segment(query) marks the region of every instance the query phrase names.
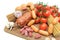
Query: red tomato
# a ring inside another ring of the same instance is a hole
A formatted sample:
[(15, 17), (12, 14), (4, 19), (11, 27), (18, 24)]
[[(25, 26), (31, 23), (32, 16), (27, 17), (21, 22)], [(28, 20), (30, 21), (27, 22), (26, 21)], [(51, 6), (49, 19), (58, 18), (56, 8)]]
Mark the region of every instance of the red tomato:
[(40, 28), (40, 30), (47, 30), (47, 26), (48, 28), (47, 24), (44, 23), (39, 26)]
[(43, 23), (47, 23), (47, 19), (45, 18), (41, 18), (41, 22)]
[(58, 21), (60, 24), (60, 19)]
[(60, 17), (60, 13), (58, 13), (59, 18)]
[(37, 12), (37, 16), (40, 17), (42, 14), (42, 12)]
[(41, 3), (40, 5), (35, 8), (39, 9), (43, 6), (42, 5)]
[(50, 10), (50, 7), (48, 6), (45, 7), (46, 10)]
[(51, 12), (47, 10), (47, 11), (42, 14), (46, 17), (50, 16)]
[(40, 18), (37, 18), (35, 21), (35, 23), (39, 23), (40, 22)]
[(56, 17), (56, 13), (54, 13), (50, 14), (54, 17)]
[(58, 12), (58, 8), (57, 8), (54, 6), (53, 6), (50, 8), (54, 9), (55, 12)]
[(51, 8), (49, 11), (52, 13), (54, 9)]

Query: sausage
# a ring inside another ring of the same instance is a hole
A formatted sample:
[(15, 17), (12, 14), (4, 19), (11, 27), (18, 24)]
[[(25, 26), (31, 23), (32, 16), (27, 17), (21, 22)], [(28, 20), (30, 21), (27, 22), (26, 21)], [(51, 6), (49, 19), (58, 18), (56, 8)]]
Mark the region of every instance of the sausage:
[(48, 36), (49, 34), (47, 31), (39, 30), (39, 33), (43, 35)]
[(35, 37), (37, 39), (41, 37), (41, 35), (40, 34), (36, 34)]
[(29, 27), (27, 26), (22, 27), (25, 29)]
[(25, 30), (21, 31), (21, 34), (24, 35), (25, 34)]
[(25, 30), (25, 36), (28, 36), (28, 31)]
[(30, 27), (25, 29), (28, 31), (29, 32), (33, 32), (33, 31)]
[(30, 27), (34, 30), (32, 31), (38, 32), (40, 30), (33, 25)]
[(34, 25), (35, 20), (33, 20), (29, 21), (30, 22), (26, 25), (31, 26), (33, 23)]
[(29, 32), (29, 37), (32, 37), (32, 32)]
[(53, 24), (50, 24), (48, 28), (48, 31), (51, 35), (53, 32), (53, 28), (54, 28)]
[(20, 17), (16, 20), (16, 23), (21, 27), (25, 26), (28, 22), (32, 19), (31, 12), (27, 12), (25, 13)]
[(21, 32), (25, 29), (23, 28), (19, 30), (21, 31), (19, 32)]

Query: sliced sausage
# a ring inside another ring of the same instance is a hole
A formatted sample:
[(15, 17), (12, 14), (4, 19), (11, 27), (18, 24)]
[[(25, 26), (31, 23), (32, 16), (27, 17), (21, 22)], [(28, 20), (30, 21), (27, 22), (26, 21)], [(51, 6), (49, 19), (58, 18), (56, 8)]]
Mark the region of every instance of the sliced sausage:
[(28, 31), (29, 32), (33, 32), (33, 31), (30, 27), (25, 29)]
[(25, 30), (25, 36), (28, 36), (28, 31)]
[(32, 32), (29, 32), (29, 37), (32, 37)]
[(19, 30), (21, 31), (19, 32), (21, 32), (25, 29), (23, 28)]
[(24, 29), (21, 33), (23, 36), (25, 34), (25, 30)]
[(35, 37), (37, 39), (41, 37), (41, 35), (40, 34), (36, 34)]

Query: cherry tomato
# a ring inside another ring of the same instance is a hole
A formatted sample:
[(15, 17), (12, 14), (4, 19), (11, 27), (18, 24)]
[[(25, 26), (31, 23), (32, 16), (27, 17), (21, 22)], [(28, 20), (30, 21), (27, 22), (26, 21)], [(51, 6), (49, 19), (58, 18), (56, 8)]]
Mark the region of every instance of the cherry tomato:
[(34, 4), (35, 7), (37, 8), (39, 5), (38, 4)]
[(50, 14), (54, 17), (56, 17), (56, 13), (54, 13)]
[(37, 12), (37, 16), (40, 17), (42, 14), (42, 12)]
[(50, 10), (50, 7), (49, 6), (45, 6), (46, 11), (47, 10)]
[(60, 24), (60, 19), (58, 21)]
[(58, 17), (60, 17), (60, 13), (58, 13)]
[(57, 6), (53, 6), (50, 8), (54, 9), (55, 12), (58, 12), (58, 8), (55, 7)]
[(50, 11), (52, 14), (54, 9), (52, 9), (52, 7), (49, 11)]
[(40, 30), (47, 30), (47, 26), (48, 28), (47, 24), (44, 23), (39, 26), (40, 28)]
[(40, 18), (37, 18), (35, 21), (35, 23), (39, 23), (40, 22)]
[(41, 22), (43, 23), (47, 23), (47, 19), (45, 18), (41, 18)]
[(39, 9), (43, 6), (42, 5), (41, 3), (40, 5), (35, 8)]
[(42, 14), (46, 17), (49, 17), (51, 13), (51, 12), (47, 10), (47, 11)]

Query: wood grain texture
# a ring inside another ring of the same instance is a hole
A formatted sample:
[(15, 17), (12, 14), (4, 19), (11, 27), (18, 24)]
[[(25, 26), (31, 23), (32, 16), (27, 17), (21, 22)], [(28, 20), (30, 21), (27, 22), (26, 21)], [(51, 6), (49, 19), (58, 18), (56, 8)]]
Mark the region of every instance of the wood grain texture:
[[(34, 38), (35, 34), (36, 34), (34, 31), (33, 36), (33, 37), (26, 37), (26, 36), (21, 34), (19, 30), (20, 30), (20, 28), (14, 27), (13, 30), (10, 31), (10, 30), (5, 27), (4, 30), (6, 32), (12, 34), (21, 38), (23, 38), (27, 40), (45, 40), (45, 37), (47, 36), (41, 36), (41, 38), (37, 39)], [(56, 40), (60, 40), (60, 37), (57, 37)], [(53, 36), (49, 36), (51, 40), (51, 38)]]

